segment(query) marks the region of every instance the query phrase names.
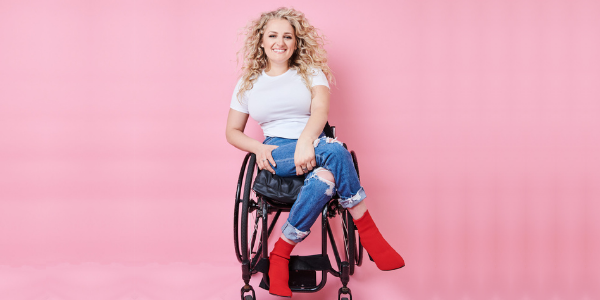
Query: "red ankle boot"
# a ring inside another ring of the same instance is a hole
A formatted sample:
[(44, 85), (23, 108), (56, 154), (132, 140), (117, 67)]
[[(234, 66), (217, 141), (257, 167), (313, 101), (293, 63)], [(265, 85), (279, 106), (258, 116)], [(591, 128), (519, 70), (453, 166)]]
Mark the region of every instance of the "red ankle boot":
[(281, 238), (279, 238), (270, 254), (269, 260), (270, 262), (270, 266), (268, 274), (269, 275), (270, 285), (269, 293), (275, 295), (285, 297), (292, 297), (292, 292), (289, 286), (289, 261), (291, 252), (295, 246), (288, 243)]
[(405, 265), (403, 258), (388, 244), (381, 234), (367, 210), (361, 218), (353, 221), (357, 227), (359, 234), (361, 243), (373, 259), (380, 270), (392, 270), (400, 268)]

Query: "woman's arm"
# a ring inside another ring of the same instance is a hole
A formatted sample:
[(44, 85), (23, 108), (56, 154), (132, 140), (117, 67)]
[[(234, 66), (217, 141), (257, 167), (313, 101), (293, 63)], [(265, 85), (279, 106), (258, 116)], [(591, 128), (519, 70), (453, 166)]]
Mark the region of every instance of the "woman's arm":
[[(314, 96), (311, 102), (311, 116), (310, 116), (306, 126), (300, 136), (297, 144), (294, 158), (295, 158), (296, 171), (297, 175), (302, 175), (313, 169), (316, 165), (313, 142), (317, 139), (322, 132), (325, 125), (328, 119), (329, 106), (330, 102), (330, 92), (328, 87), (321, 85), (317, 85), (312, 88), (313, 94)], [(301, 168), (305, 167), (308, 171), (304, 172)]]
[(256, 140), (251, 138), (244, 134), (245, 127), (248, 119), (248, 114), (240, 112), (231, 108), (229, 111), (226, 128), (226, 137), (228, 142), (232, 145), (241, 150), (254, 153), (257, 157), (257, 164), (261, 170), (265, 168), (271, 173), (275, 174), (275, 172), (267, 162), (267, 159), (274, 166), (276, 166), (275, 162), (271, 154), (272, 150), (278, 147), (273, 145), (265, 145)]

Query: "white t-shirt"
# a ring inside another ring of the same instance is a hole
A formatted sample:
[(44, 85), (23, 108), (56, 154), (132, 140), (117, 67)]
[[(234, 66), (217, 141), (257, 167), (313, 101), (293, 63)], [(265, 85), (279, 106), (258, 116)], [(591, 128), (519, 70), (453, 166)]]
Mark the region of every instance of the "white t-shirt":
[[(230, 105), (232, 109), (248, 114), (259, 123), (265, 136), (298, 139), (305, 127), (310, 116), (311, 94), (300, 76), (295, 69), (290, 68), (283, 74), (276, 76), (269, 76), (263, 71), (254, 83), (252, 89), (245, 92), (241, 104), (238, 100), (237, 95), (242, 82), (241, 77), (237, 82)], [(312, 71), (312, 86), (321, 85), (329, 87), (326, 76), (320, 69), (312, 68), (309, 77)]]

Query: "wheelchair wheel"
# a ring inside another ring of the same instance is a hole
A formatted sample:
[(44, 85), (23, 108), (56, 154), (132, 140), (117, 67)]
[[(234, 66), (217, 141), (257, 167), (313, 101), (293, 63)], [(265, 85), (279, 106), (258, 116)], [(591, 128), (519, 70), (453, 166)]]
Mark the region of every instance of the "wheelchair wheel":
[(250, 268), (254, 269), (261, 255), (262, 239), (262, 213), (257, 198), (251, 188), (258, 169), (255, 164), (256, 158), (254, 154), (248, 153), (244, 159), (238, 180), (235, 203), (234, 214), (234, 240), (236, 255), (239, 262), (250, 261)]
[[(359, 237), (357, 231), (355, 237), (358, 237), (358, 238), (355, 239), (356, 243), (355, 259), (355, 263), (357, 267), (362, 265), (363, 255), (363, 247), (361, 243), (360, 242), (360, 237)], [(360, 174), (357, 159), (356, 153), (353, 151), (351, 151), (351, 154), (354, 165), (359, 179), (360, 179)], [(353, 226), (355, 230), (357, 230), (355, 226)], [(352, 221), (353, 225), (354, 225), (354, 222)], [(353, 271), (353, 267), (351, 270)]]

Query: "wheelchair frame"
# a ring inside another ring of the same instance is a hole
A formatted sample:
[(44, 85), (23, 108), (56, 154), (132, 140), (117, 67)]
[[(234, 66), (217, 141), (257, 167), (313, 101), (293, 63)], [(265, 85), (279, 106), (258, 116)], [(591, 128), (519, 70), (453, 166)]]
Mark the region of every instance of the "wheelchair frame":
[[(290, 287), (293, 292), (315, 292), (321, 290), (327, 282), (327, 273), (339, 278), (343, 286), (338, 291), (338, 300), (352, 300), (352, 294), (347, 285), (349, 281), (349, 276), (353, 274), (356, 266), (361, 266), (363, 258), (363, 248), (357, 236), (357, 232), (351, 214), (337, 202), (337, 193), (324, 207), (321, 214), (321, 253), (309, 256), (290, 256)], [(241, 300), (256, 300), (255, 291), (249, 282), (252, 275), (262, 271), (263, 277), (259, 287), (269, 290), (268, 272), (269, 268), (268, 251), (268, 240), (282, 212), (289, 212), (293, 205), (281, 203), (255, 192), (256, 198), (252, 198), (251, 188), (257, 173), (256, 160), (255, 154), (249, 152), (244, 158), (238, 179), (235, 202), (234, 217), (234, 241), (237, 260), (242, 264), (242, 278), (245, 283), (241, 290)], [(342, 225), (344, 248), (344, 259), (342, 260), (331, 229), (329, 219), (334, 217), (339, 214)], [(329, 259), (327, 243), (328, 237), (330, 242), (337, 266), (337, 270), (332, 267)], [(336, 129), (326, 124), (325, 131), (327, 136), (334, 137)], [(359, 179), (360, 175), (355, 152), (351, 150), (351, 154)], [(321, 271), (321, 281), (316, 285), (316, 272)], [(254, 222), (249, 222), (249, 217), (252, 213), (254, 217)], [(269, 221), (269, 215), (274, 213), (273, 219)]]

